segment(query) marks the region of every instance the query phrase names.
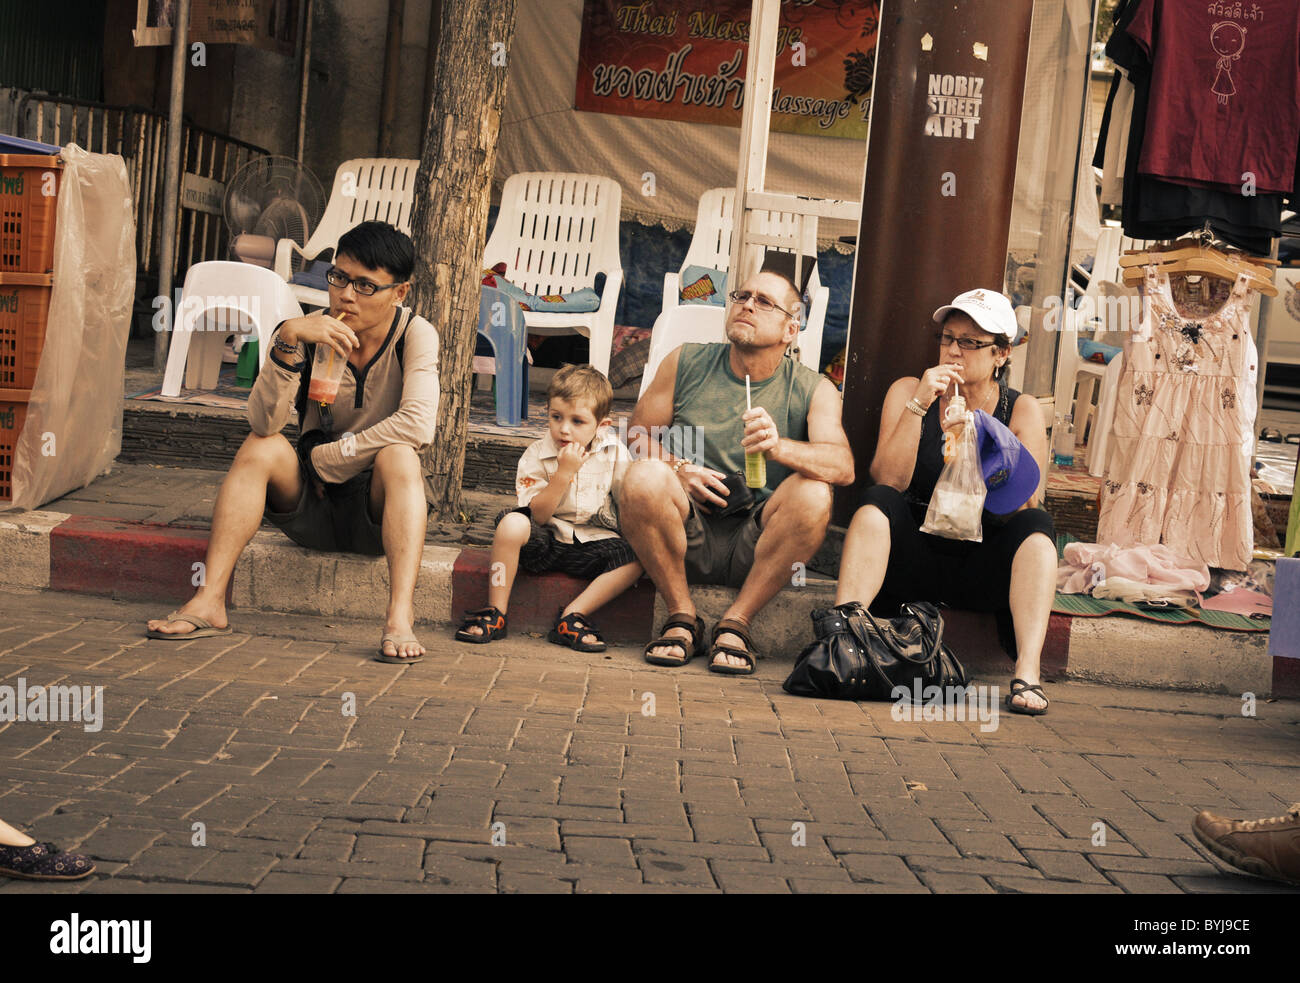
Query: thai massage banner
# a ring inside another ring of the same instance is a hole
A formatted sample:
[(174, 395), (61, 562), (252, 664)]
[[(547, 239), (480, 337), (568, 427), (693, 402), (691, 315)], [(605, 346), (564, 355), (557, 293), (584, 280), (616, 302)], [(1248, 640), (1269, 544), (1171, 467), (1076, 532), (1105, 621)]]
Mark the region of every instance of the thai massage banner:
[[(633, 4), (611, 0), (584, 0), (575, 104), (576, 110), (737, 126), (741, 124), (751, 0), (650, 0)], [(866, 139), (879, 13), (879, 0), (782, 0), (778, 34), (771, 130), (858, 139)]]

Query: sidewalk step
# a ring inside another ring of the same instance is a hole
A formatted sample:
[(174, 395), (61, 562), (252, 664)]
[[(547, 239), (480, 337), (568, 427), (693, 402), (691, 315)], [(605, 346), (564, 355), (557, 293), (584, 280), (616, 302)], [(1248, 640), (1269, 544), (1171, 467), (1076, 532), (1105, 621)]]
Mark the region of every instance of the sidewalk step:
[[(191, 595), (207, 546), (207, 530), (42, 511), (0, 513), (0, 589), (51, 589), (173, 606)], [(1262, 696), (1300, 697), (1300, 658), (1270, 654), (1265, 634), (1221, 631), (1202, 626), (1169, 626), (1120, 617), (1089, 619), (1052, 615), (1043, 656), (1043, 674), (1136, 686)], [(389, 597), (385, 559), (310, 551), (294, 545), (276, 531), (259, 531), (236, 565), (228, 598), (235, 609), (381, 620)], [(417, 619), (449, 634), (465, 609), (484, 606), (490, 570), (488, 549), (425, 545), (415, 596)], [(789, 665), (812, 637), (810, 611), (834, 602), (834, 584), (810, 577), (805, 586), (785, 588), (756, 618), (752, 635), (762, 655)], [(945, 638), (971, 673), (1009, 676), (1013, 664), (1000, 647), (992, 615), (945, 610)], [(547, 632), (561, 607), (582, 590), (582, 582), (559, 575), (519, 577), (511, 604), (511, 632)], [(612, 643), (645, 643), (667, 616), (666, 607), (645, 579), (593, 617)], [(710, 627), (725, 612), (737, 593), (727, 588), (698, 587), (691, 593)]]

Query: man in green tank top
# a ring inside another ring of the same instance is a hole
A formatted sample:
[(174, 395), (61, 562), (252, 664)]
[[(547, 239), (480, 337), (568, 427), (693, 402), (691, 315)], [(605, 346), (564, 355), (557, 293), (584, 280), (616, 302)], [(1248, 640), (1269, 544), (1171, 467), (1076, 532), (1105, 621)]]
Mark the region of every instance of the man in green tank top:
[[(831, 382), (785, 354), (799, 332), (800, 293), (784, 275), (767, 270), (749, 278), (731, 297), (726, 313), (726, 343), (682, 345), (665, 357), (634, 410), (628, 444), (637, 460), (629, 467), (619, 503), (621, 529), (672, 612), (659, 637), (645, 648), (648, 663), (679, 667), (704, 650), (704, 626), (690, 596), (689, 583), (718, 584), (741, 588), (737, 597), (711, 635), (710, 670), (728, 674), (752, 674), (755, 656), (748, 629), (753, 618), (819, 549), (831, 512), (831, 485), (849, 485), (855, 477), (852, 455), (841, 421), (841, 399)], [(766, 481), (745, 505), (745, 453), (765, 456)], [(746, 410), (746, 376), (753, 408)]]

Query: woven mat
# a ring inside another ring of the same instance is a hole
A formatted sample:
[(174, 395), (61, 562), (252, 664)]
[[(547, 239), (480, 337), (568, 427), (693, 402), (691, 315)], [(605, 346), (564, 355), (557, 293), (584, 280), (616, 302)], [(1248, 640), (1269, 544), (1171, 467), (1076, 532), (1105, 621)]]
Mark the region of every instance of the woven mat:
[(1270, 618), (1253, 618), (1228, 612), (1208, 611), (1198, 607), (1188, 608), (1148, 608), (1121, 601), (1095, 598), (1087, 595), (1057, 593), (1053, 605), (1053, 613), (1084, 617), (1099, 617), (1111, 615), (1125, 615), (1173, 625), (1198, 624), (1225, 630), (1248, 632), (1269, 632), (1271, 624)]

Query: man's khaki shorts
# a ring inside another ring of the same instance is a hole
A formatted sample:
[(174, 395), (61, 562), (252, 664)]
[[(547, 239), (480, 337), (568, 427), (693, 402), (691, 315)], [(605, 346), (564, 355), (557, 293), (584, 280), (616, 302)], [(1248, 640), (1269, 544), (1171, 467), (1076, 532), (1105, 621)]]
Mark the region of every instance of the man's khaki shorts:
[(700, 511), (694, 499), (690, 499), (690, 513), (685, 524), (687, 543), (685, 566), (688, 583), (741, 587), (753, 565), (756, 544), (762, 531), (760, 519), (766, 501), (754, 504), (747, 510), (720, 518)]

